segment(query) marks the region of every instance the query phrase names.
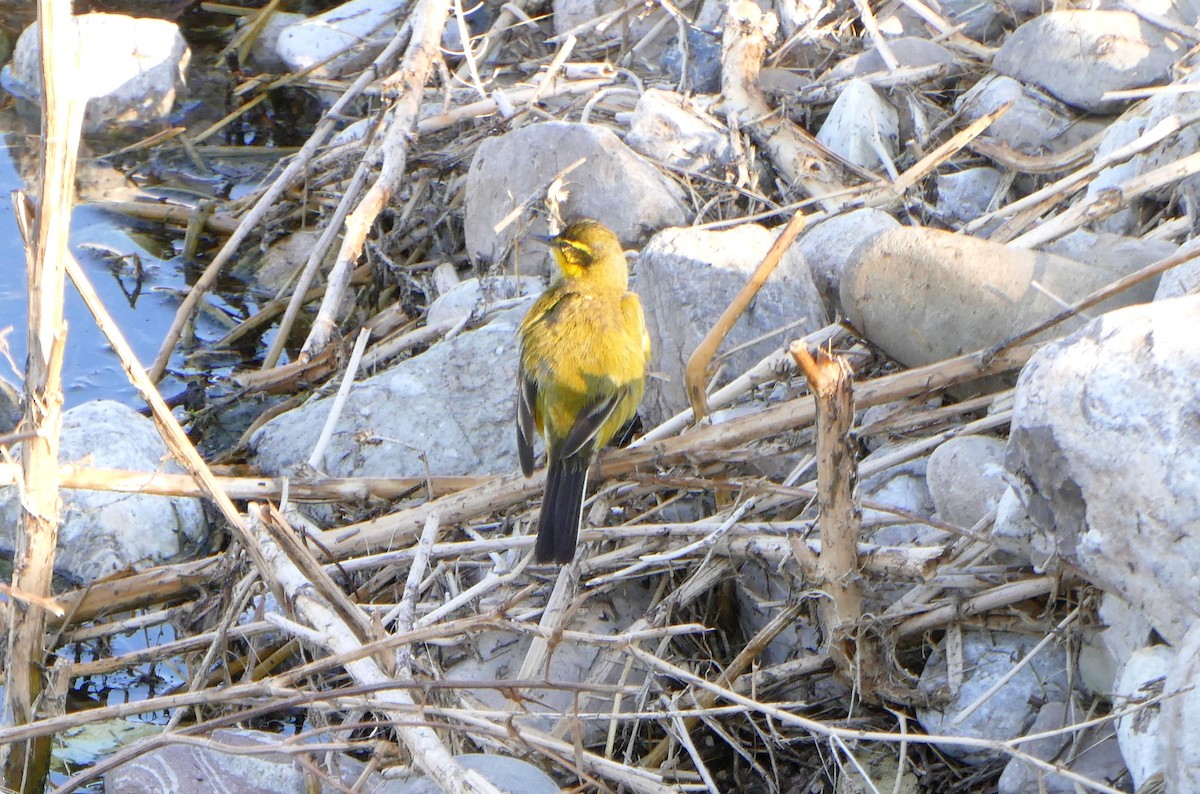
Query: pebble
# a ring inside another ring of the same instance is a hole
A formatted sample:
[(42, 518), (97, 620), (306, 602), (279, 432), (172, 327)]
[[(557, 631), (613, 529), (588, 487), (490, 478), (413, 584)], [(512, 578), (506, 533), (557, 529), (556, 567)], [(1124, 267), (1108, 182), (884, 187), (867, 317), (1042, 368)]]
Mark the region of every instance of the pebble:
[(957, 527), (969, 529), (995, 509), (1007, 488), (1004, 477), (1005, 440), (984, 436), (960, 436), (945, 441), (930, 455), (926, 474), (929, 491), (940, 519)]

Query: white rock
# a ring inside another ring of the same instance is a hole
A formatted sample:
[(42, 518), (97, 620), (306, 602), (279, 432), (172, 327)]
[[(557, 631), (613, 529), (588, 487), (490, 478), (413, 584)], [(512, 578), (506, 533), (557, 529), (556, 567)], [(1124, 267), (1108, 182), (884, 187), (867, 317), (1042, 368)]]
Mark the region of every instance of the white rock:
[(1126, 102), (1102, 99), (1106, 92), (1150, 86), (1164, 82), (1174, 62), (1185, 50), (1180, 41), (1128, 11), (1063, 10), (1045, 13), (1022, 25), (1008, 37), (991, 62), (997, 72), (1041, 87), (1068, 104), (1091, 112), (1106, 113), (1121, 107)]
[(702, 171), (716, 164), (728, 164), (733, 157), (726, 133), (714, 119), (697, 107), (695, 101), (670, 91), (649, 88), (640, 97), (630, 121), (630, 130), (624, 141), (633, 149), (656, 160), (685, 169)]
[[(137, 570), (179, 559), (206, 544), (209, 530), (200, 499), (86, 490), (64, 489), (60, 491), (60, 524), (55, 569), (80, 582), (90, 582), (107, 575), (131, 568)], [(152, 421), (128, 407), (112, 401), (89, 402), (64, 412), (60, 442), (60, 461), (88, 468), (108, 468), (132, 471), (181, 473), (183, 469), (173, 462)], [(16, 489), (0, 488), (0, 544), (11, 550), (20, 510)]]
[[(684, 368), (688, 357), (745, 283), (780, 234), (751, 223), (721, 231), (681, 228), (666, 229), (654, 236), (644, 248), (638, 261), (635, 288), (641, 297), (654, 353), (652, 368), (663, 376), (648, 379), (641, 413), (653, 426), (689, 406), (684, 389)], [(785, 336), (787, 340), (823, 327), (825, 311), (800, 253), (791, 249), (727, 337), (722, 349), (730, 349), (794, 322), (802, 321)], [(724, 360), (725, 375), (717, 383), (727, 383), (786, 342), (785, 337), (768, 338), (741, 349)]]
[[(1005, 632), (991, 632), (968, 629), (963, 632), (963, 681), (958, 693), (950, 693), (952, 701), (942, 709), (917, 709), (917, 717), (927, 733), (1005, 741), (1024, 735), (1036, 717), (1037, 703), (1064, 701), (1068, 691), (1067, 658), (1062, 647), (1054, 643), (1042, 648), (1030, 662), (1014, 675), (974, 712), (960, 722), (955, 723), (957, 716), (1003, 678), (1036, 646), (1041, 638)], [(943, 647), (940, 643), (927, 662), (920, 679), (919, 689), (926, 693), (944, 692), (949, 683)], [(946, 743), (938, 745), (941, 752), (970, 764), (981, 765), (1006, 757), (1001, 753)]]
[(284, 30), (307, 19), (304, 14), (276, 11), (271, 16), (255, 40), (250, 55), (252, 64), (263, 71), (280, 72), (287, 71), (289, 67), (279, 54), (278, 41)]
[[(78, 83), (74, 86), (79, 96), (87, 101), (83, 125), (84, 132), (91, 134), (151, 124), (167, 117), (184, 85), (184, 76), (190, 57), (190, 52), (177, 26), (167, 20), (131, 17), (117, 14), (92, 13), (75, 17), (80, 39)], [(41, 97), (39, 33), (35, 23), (24, 30), (16, 44), (11, 65), (3, 67), (3, 85), (12, 93), (37, 102)]]
[(1090, 581), (1129, 600), (1169, 642), (1178, 642), (1200, 614), (1200, 503), (1194, 483), (1200, 482), (1200, 428), (1194, 411), (1200, 396), (1200, 353), (1195, 344), (1195, 330), (1200, 319), (1200, 297), (1188, 297), (1110, 312), (1072, 336), (1043, 348), (1024, 368), (1018, 384), (1006, 464), (1034, 521), (1054, 534), (1059, 555), (1085, 572)]
[(1005, 441), (997, 438), (973, 435), (952, 438), (939, 445), (930, 456), (926, 474), (929, 490), (941, 520), (964, 529), (969, 529), (996, 507), (1007, 487), (1003, 479), (1004, 469)]
[[(314, 70), (313, 75), (330, 78), (339, 77), (358, 70), (370, 63), (395, 35), (402, 10), (407, 4), (404, 0), (350, 0), (321, 14), (287, 26), (277, 37), (276, 54), (293, 71), (305, 69), (323, 61), (330, 60)], [(330, 57), (354, 45), (343, 54)]]
[(467, 251), (475, 263), (485, 267), (501, 263), (511, 245), (516, 249), (514, 256), (516, 272), (525, 276), (546, 273), (553, 269), (547, 247), (520, 235), (547, 231), (539, 218), (523, 229), (520, 223), (513, 223), (497, 234), (495, 227), (520, 203), (531, 197), (540, 198), (558, 173), (582, 158), (586, 162), (565, 177), (567, 197), (560, 205), (566, 222), (591, 217), (608, 225), (627, 246), (639, 244), (655, 229), (685, 223), (689, 216), (678, 187), (664, 179), (659, 172), (603, 126), (575, 123), (551, 122), (530, 125), (484, 141), (477, 149), (467, 176), (464, 230)]
[(1163, 691), (1164, 699), (1160, 715), (1161, 738), (1163, 742), (1163, 755), (1165, 792), (1200, 792), (1200, 744), (1196, 740), (1196, 727), (1200, 722), (1200, 623), (1194, 623), (1177, 647), (1175, 661), (1168, 675)]
[(535, 297), (543, 291), (541, 280), (528, 277), (501, 276), (465, 279), (434, 299), (427, 309), (426, 324), (431, 327), (448, 323), (456, 323), (480, 310), (486, 311), (489, 306), (518, 296)]
[[(1120, 747), (1137, 791), (1153, 775), (1163, 771), (1163, 738), (1160, 732), (1160, 705), (1149, 705), (1128, 716), (1118, 719), (1116, 730)], [(1164, 680), (1176, 663), (1176, 653), (1170, 648), (1161, 644), (1138, 649), (1128, 659), (1117, 678), (1114, 694), (1117, 699), (1113, 708), (1122, 710), (1154, 697), (1162, 691)]]
[(877, 170), (895, 159), (899, 137), (899, 118), (895, 109), (873, 88), (865, 81), (854, 79), (846, 86), (835, 102), (816, 137), (818, 141), (847, 160), (866, 169)]
[[(934, 506), (926, 480), (928, 456), (891, 466), (876, 475), (864, 477), (859, 486), (863, 503), (890, 507), (921, 516), (933, 515)], [(896, 514), (863, 506), (863, 522), (893, 522), (868, 534), (871, 543), (890, 546), (926, 545), (941, 542), (947, 538), (946, 531), (924, 524), (893, 523), (897, 520)], [(869, 455), (859, 463), (864, 470), (880, 458), (886, 457), (894, 451), (894, 447), (884, 446)]]

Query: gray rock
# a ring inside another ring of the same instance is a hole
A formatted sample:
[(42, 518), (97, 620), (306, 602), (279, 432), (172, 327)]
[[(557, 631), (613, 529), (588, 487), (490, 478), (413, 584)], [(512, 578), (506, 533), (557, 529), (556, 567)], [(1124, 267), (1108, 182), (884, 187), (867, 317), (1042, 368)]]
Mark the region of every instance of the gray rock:
[(1007, 486), (1003, 479), (1004, 469), (1005, 442), (1001, 439), (982, 436), (963, 436), (950, 439), (938, 446), (930, 456), (926, 474), (929, 490), (941, 520), (959, 527), (969, 529), (996, 507)]
[(105, 790), (130, 794), (157, 794), (168, 791), (174, 794), (204, 794), (215, 791), (236, 791), (240, 794), (276, 794), (305, 791), (305, 772), (292, 765), (292, 756), (284, 752), (270, 753), (263, 748), (279, 745), (284, 737), (264, 732), (220, 729), (213, 732), (212, 739), (216, 742), (241, 748), (260, 748), (253, 754), (230, 753), (202, 746), (172, 744), (143, 754), (105, 774)]
[(648, 88), (640, 97), (631, 118), (629, 133), (625, 137), (625, 142), (633, 149), (649, 157), (680, 168), (702, 171), (716, 164), (728, 164), (733, 157), (726, 133), (714, 119), (698, 108), (695, 101), (674, 92)]
[[(752, 223), (721, 231), (680, 228), (667, 229), (655, 235), (643, 250), (638, 262), (635, 287), (642, 300), (654, 353), (652, 367), (663, 376), (648, 378), (642, 413), (655, 425), (689, 406), (684, 389), (684, 367), (689, 356), (743, 286), (779, 234)], [(764, 339), (722, 360), (724, 375), (717, 382), (726, 384), (789, 339), (823, 327), (825, 312), (803, 259), (794, 247), (785, 257), (726, 339), (722, 349), (727, 350), (797, 321), (803, 321), (785, 336)]]
[(671, 39), (667, 50), (661, 59), (665, 75), (672, 83), (682, 83), (681, 90), (703, 94), (715, 94), (721, 91), (721, 34), (700, 29), (697, 24), (687, 26), (686, 39), (686, 54), (677, 36)]
[(287, 64), (279, 55), (278, 40), (284, 30), (306, 19), (303, 14), (280, 11), (274, 11), (252, 45), (250, 56), (252, 64), (261, 70), (271, 72), (284, 72), (290, 70)]
[[(436, 344), (423, 353), (354, 385), (319, 469), (334, 477), (375, 476), (472, 475), (508, 473), (517, 469), (513, 424), (515, 417), (515, 390), (518, 348), (515, 330), (528, 306), (505, 311), (487, 325)], [(308, 459), (331, 407), (332, 397), (312, 402), (269, 421), (252, 436), (249, 446), (256, 464), (274, 475)]]
[[(1045, 251), (1113, 272), (1119, 270), (1133, 272), (1176, 253), (1180, 247), (1168, 241), (1156, 240), (1146, 240), (1109, 233), (1079, 229), (1040, 248)], [(1161, 294), (1161, 286), (1156, 296)]]
[[(896, 522), (897, 514), (875, 509), (869, 505), (885, 506), (921, 516), (933, 515), (934, 506), (926, 480), (928, 456), (891, 466), (879, 473), (863, 478), (859, 487), (863, 504), (863, 522)], [(870, 542), (887, 546), (921, 545), (938, 542), (947, 536), (945, 531), (923, 524), (891, 523), (868, 534)], [(894, 447), (884, 446), (864, 458), (859, 465), (864, 469), (873, 465), (877, 459), (888, 456), (895, 451)]]
[[(1097, 150), (1098, 158), (1127, 144), (1139, 135), (1171, 117), (1188, 117), (1200, 111), (1200, 70), (1194, 70), (1174, 83), (1184, 90), (1177, 92), (1165, 92), (1146, 100), (1109, 127)], [(1086, 192), (1089, 197), (1120, 187), (1124, 181), (1171, 163), (1200, 150), (1200, 129), (1194, 122), (1126, 162), (1117, 164), (1099, 173)], [(1169, 201), (1181, 191), (1186, 195), (1195, 194), (1200, 188), (1200, 177), (1192, 176), (1172, 184), (1132, 201), (1123, 202), (1128, 206), (1102, 221), (1099, 227), (1106, 231), (1135, 234), (1148, 213), (1157, 211), (1158, 205)]]
[[(947, 692), (949, 686), (947, 666), (941, 644), (934, 650), (921, 674), (919, 690), (931, 694), (949, 694), (952, 700), (942, 709), (917, 709), (917, 717), (927, 733), (1005, 741), (1024, 735), (1035, 719), (1039, 702), (1064, 701), (1068, 692), (1067, 657), (1061, 645), (1053, 644), (1041, 649), (1034, 658), (967, 718), (958, 723), (953, 722), (960, 713), (1007, 675), (1040, 641), (1039, 637), (1003, 632), (990, 632), (970, 629), (963, 632), (963, 681), (958, 693)], [(947, 755), (973, 765), (981, 765), (1007, 757), (1000, 752), (939, 743), (938, 748)]]
[(996, 196), (1001, 184), (1002, 176), (1000, 171), (989, 167), (979, 167), (938, 176), (937, 181), (937, 208), (940, 216), (949, 223), (962, 225), (974, 220), (985, 213), (996, 199), (995, 206), (1001, 206), (1007, 203), (1006, 196)]
[[(61, 502), (56, 571), (84, 583), (131, 568), (136, 570), (178, 560), (196, 552), (207, 543), (209, 530), (200, 499), (86, 490), (64, 489), (60, 491)], [(183, 472), (173, 460), (151, 421), (121, 403), (97, 400), (64, 412), (60, 440), (60, 461), (87, 468), (106, 468), (145, 472)], [(18, 523), (20, 508), (16, 488), (0, 488), (0, 545), (9, 550), (14, 548), (13, 534)]]
[(1200, 590), (1195, 573), (1200, 567), (1200, 498), (1194, 484), (1200, 480), (1200, 428), (1195, 415), (1200, 379), (1200, 353), (1194, 344), (1196, 323), (1200, 320), (1200, 297), (1187, 297), (1108, 313), (1072, 336), (1043, 348), (1024, 368), (1018, 384), (1006, 464), (1034, 521), (1054, 536), (1058, 553), (1101, 587), (1124, 596), (1169, 642), (1178, 642), (1200, 615)]
[(21, 395), (16, 389), (4, 380), (0, 378), (0, 435), (12, 432), (16, 428), (22, 417), (23, 411), (21, 404)]
[(1035, 570), (1041, 572), (1047, 570), (1054, 558), (1055, 552), (1053, 538), (1032, 521), (1015, 491), (1009, 486), (1001, 496), (997, 506), (997, 514), (990, 536), (997, 546), (1005, 551), (1027, 559)]
[[(498, 234), (493, 228), (520, 203), (531, 197), (539, 198), (560, 171), (583, 157), (587, 162), (566, 177), (568, 197), (561, 205), (564, 219), (594, 218), (608, 225), (626, 245), (637, 245), (656, 229), (686, 222), (688, 215), (680, 190), (623, 143), (607, 128), (585, 124), (550, 122), (532, 125), (484, 141), (477, 149), (467, 177), (464, 233), (467, 250), (475, 264), (485, 266), (501, 263), (510, 246), (519, 245), (515, 259), (518, 274), (548, 273), (552, 267), (548, 251), (536, 242), (517, 238), (526, 231), (514, 223)], [(530, 224), (529, 232), (545, 233), (544, 223), (539, 219)]]
[(1196, 25), (1200, 20), (1200, 2), (1196, 0), (1100, 0), (1094, 7), (1099, 9), (1133, 11), (1148, 18), (1152, 15), (1158, 16), (1185, 26)]
[[(79, 97), (87, 100), (82, 131), (90, 134), (149, 125), (165, 119), (171, 111), (179, 94), (185, 87), (184, 76), (191, 54), (176, 24), (162, 19), (136, 18), (117, 14), (91, 13), (75, 17), (79, 31), (80, 53), (79, 82), (74, 87)], [(12, 63), (3, 70), (3, 85), (9, 92), (36, 102), (41, 98), (39, 33), (35, 23), (24, 30), (15, 47)]]
[(1063, 104), (1044, 93), (1003, 75), (991, 74), (978, 82), (957, 100), (955, 107), (961, 112), (964, 123), (975, 120), (994, 111), (1011, 102), (1009, 110), (993, 122), (985, 134), (989, 137), (1001, 141), (1019, 152), (1032, 155), (1042, 154), (1047, 151), (1062, 152), (1079, 144), (1103, 128), (1098, 124), (1075, 118), (1075, 114)]
[(401, 0), (350, 0), (322, 13), (288, 26), (278, 34), (275, 47), (277, 56), (294, 72), (322, 63), (312, 71), (316, 76), (334, 78), (352, 73), (368, 65), (395, 35), (401, 8), (406, 4)]
[[(850, 321), (872, 342), (906, 366), (920, 366), (994, 345), (1061, 311), (1060, 301), (1070, 303), (1126, 274), (1047, 254), (1014, 248), (974, 238), (921, 227), (901, 227), (880, 234), (857, 249), (849, 261), (840, 286), (842, 305)], [(1092, 311), (1150, 300), (1157, 285), (1148, 283), (1112, 298)], [(1081, 326), (1085, 320), (1077, 318), (1050, 332), (1055, 336)]]
[(896, 111), (881, 94), (864, 81), (856, 79), (848, 83), (837, 98), (816, 137), (818, 141), (848, 161), (868, 170), (878, 170), (892, 163), (896, 155), (899, 138), (899, 118)]
[(1163, 691), (1164, 697), (1160, 717), (1165, 786), (1165, 792), (1200, 792), (1200, 744), (1196, 740), (1196, 727), (1200, 722), (1200, 623), (1193, 623), (1177, 647), (1175, 661), (1167, 677)]
[(1102, 113), (1112, 112), (1126, 103), (1101, 98), (1106, 92), (1150, 86), (1167, 81), (1172, 66), (1185, 50), (1178, 40), (1127, 11), (1064, 10), (1045, 13), (1024, 24), (1011, 34), (994, 57), (992, 65), (997, 72), (1041, 87), (1068, 104), (1091, 112)]
[(808, 266), (815, 284), (824, 301), (829, 316), (833, 317), (841, 312), (839, 289), (845, 267), (855, 248), (885, 231), (899, 226), (898, 222), (890, 215), (883, 211), (871, 208), (864, 208), (835, 216), (808, 229), (795, 242)]
[[(613, 691), (581, 694), (575, 687), (580, 682), (604, 685), (638, 686), (643, 674), (637, 670), (624, 672), (625, 654), (617, 650), (607, 653), (595, 642), (564, 637), (555, 639), (544, 663), (523, 679), (565, 685), (543, 688), (524, 688), (521, 693), (528, 711), (515, 718), (516, 722), (545, 732), (570, 729), (586, 744), (605, 740), (609, 723), (602, 719), (578, 719), (579, 712), (610, 713), (618, 706)], [(499, 629), (477, 633), (471, 642), (442, 646), (441, 662), (448, 680), (491, 682), (522, 678), (522, 668), (532, 641), (530, 635)], [(605, 596), (589, 600), (571, 615), (572, 630), (609, 637), (625, 630), (651, 610), (652, 594), (642, 581), (619, 586)], [(486, 708), (506, 709), (507, 692), (492, 686), (464, 690)], [(620, 701), (620, 709), (636, 708), (636, 700), (625, 696)]]
[[(478, 772), (504, 794), (558, 794), (562, 790), (549, 776), (528, 762), (500, 755), (466, 754), (454, 757), (462, 767)], [(371, 789), (372, 793), (379, 790), (381, 794), (440, 794), (444, 790), (426, 777), (403, 782), (392, 781), (385, 792), (378, 789)]]
[[(1163, 739), (1160, 723), (1160, 705), (1154, 704), (1117, 720), (1116, 729), (1119, 746), (1134, 783), (1134, 790), (1138, 792), (1149, 778), (1163, 771)], [(1115, 685), (1115, 708), (1123, 709), (1151, 699), (1161, 693), (1165, 679), (1177, 663), (1176, 654), (1171, 648), (1160, 644), (1137, 649), (1129, 658), (1121, 670)]]
[[(900, 66), (909, 67), (920, 67), (938, 65), (944, 65), (950, 70), (948, 76), (955, 74), (962, 68), (962, 62), (954, 53), (939, 44), (922, 37), (901, 37), (888, 42), (888, 46)], [(862, 53), (845, 59), (836, 64), (822, 79), (839, 80), (879, 72), (887, 72), (888, 68), (876, 47)]]
[(470, 316), (486, 310), (497, 302), (512, 299), (519, 295), (525, 297), (535, 297), (543, 291), (541, 280), (529, 277), (501, 276), (465, 279), (437, 297), (429, 306), (426, 315), (426, 324), (431, 327), (451, 323), (457, 323)]
[[(1065, 765), (1069, 770), (1093, 780), (1102, 781), (1111, 785), (1118, 784), (1127, 774), (1112, 726), (1107, 724), (1086, 729), (1078, 736), (1072, 733), (1061, 733), (1021, 744), (1022, 750), (1041, 759)], [(1068, 778), (1036, 769), (1020, 759), (1013, 759), (1006, 766), (997, 784), (997, 794), (1026, 794), (1030, 792), (1045, 792), (1049, 794), (1076, 794), (1079, 790), (1076, 783)], [(1068, 713), (1066, 703), (1052, 702), (1042, 707), (1028, 733), (1035, 734), (1059, 730), (1067, 726), (1087, 719), (1088, 715), (1080, 712)], [(1067, 746), (1074, 743), (1074, 749)]]

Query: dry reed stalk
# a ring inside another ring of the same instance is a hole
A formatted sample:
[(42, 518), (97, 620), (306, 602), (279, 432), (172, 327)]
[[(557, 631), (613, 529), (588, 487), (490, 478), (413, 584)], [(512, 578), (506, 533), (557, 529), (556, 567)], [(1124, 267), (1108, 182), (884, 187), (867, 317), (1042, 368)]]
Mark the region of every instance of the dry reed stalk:
[[(61, 372), (67, 332), (63, 316), (65, 274), (71, 215), (75, 197), (75, 169), (85, 106), (77, 96), (79, 39), (69, 0), (38, 0), (39, 42), (41, 65), (43, 151), (41, 160), (40, 193), (35, 222), (23, 194), (14, 201), (23, 234), (29, 273), (29, 293), (24, 427), (37, 433), (22, 442), (21, 508), (11, 587), (38, 600), (50, 597), (58, 529), (58, 444), (63, 402)], [(39, 698), (45, 685), (45, 610), (25, 599), (9, 598), (4, 712), (9, 724), (22, 725), (37, 720)], [(42, 792), (48, 778), (52, 735), (0, 748), (5, 786), (24, 792)]]

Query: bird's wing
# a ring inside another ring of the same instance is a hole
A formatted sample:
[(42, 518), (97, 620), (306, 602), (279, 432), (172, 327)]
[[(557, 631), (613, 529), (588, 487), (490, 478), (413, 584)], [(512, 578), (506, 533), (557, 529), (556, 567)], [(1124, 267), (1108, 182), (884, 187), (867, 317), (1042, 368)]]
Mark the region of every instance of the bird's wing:
[(534, 470), (534, 440), (536, 433), (535, 408), (537, 396), (537, 383), (522, 371), (518, 376), (517, 390), (518, 394), (517, 417), (517, 442), (519, 458), (522, 470), (526, 477), (531, 476)]
[(599, 443), (593, 443), (601, 429), (617, 409), (630, 395), (629, 386), (622, 386), (588, 406), (577, 415), (571, 428), (560, 447), (559, 458), (567, 458), (577, 455), (586, 450), (584, 457), (590, 459), (593, 453), (609, 439), (604, 439)]

